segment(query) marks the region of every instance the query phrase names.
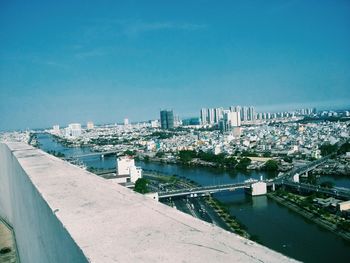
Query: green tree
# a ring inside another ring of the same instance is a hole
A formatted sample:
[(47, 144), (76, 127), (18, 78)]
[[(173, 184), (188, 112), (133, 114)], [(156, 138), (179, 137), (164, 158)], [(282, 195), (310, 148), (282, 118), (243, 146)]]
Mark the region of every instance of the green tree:
[(148, 180), (144, 178), (139, 178), (136, 182), (135, 184), (134, 191), (139, 193), (144, 194), (149, 192), (148, 189), (147, 184), (148, 186)]
[(341, 154), (343, 154), (347, 152), (350, 152), (350, 143), (348, 142), (345, 143), (340, 147), (339, 152)]
[(338, 228), (342, 230), (349, 231), (350, 231), (350, 221), (341, 221), (343, 222), (339, 222), (337, 225)]
[(124, 150), (124, 155), (134, 156), (135, 155), (135, 151), (127, 150), (125, 152)]
[(251, 163), (251, 159), (245, 157), (245, 158), (240, 159), (239, 163), (237, 164), (236, 169), (241, 170), (247, 170), (247, 168)]
[(227, 167), (233, 168), (237, 165), (238, 161), (237, 160), (234, 156), (230, 156), (230, 157), (225, 158), (224, 162)]
[(263, 168), (265, 169), (263, 170), (270, 171), (277, 171), (278, 169), (278, 162), (276, 160), (270, 159), (272, 160), (269, 160), (265, 163)]
[(272, 155), (270, 151), (266, 151), (263, 153), (263, 157), (271, 157), (271, 155)]
[(307, 182), (311, 184), (316, 184), (317, 183), (317, 179), (316, 175), (312, 173), (313, 174), (309, 174), (307, 178)]
[(326, 143), (320, 146), (321, 155), (324, 156), (328, 155), (335, 152), (336, 150), (337, 152), (337, 145), (332, 145), (328, 143)]
[(179, 158), (182, 163), (188, 163), (193, 160), (192, 159), (196, 157), (196, 155), (197, 155), (195, 151), (187, 150), (180, 150), (178, 154)]

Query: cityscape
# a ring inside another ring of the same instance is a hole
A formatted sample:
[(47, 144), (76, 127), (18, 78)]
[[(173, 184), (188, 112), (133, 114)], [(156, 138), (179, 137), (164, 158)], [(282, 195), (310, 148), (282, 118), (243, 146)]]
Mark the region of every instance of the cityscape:
[(350, 262), (350, 111), (349, 74), (350, 36), (349, 3), (345, 1), (304, 2), (298, 1), (251, 1), (222, 1), (166, 2), (118, 1), (48, 3), (38, 0), (30, 4), (17, 1), (0, 3), (0, 35), (2, 39), (0, 60), (0, 263), (121, 262)]
[[(350, 158), (349, 128), (350, 118), (348, 110), (326, 110), (318, 111), (314, 108), (301, 109), (275, 113), (256, 113), (253, 107), (232, 106), (228, 108), (201, 109), (197, 117), (182, 119), (175, 115), (173, 110), (160, 110), (158, 119), (133, 123), (126, 118), (119, 124), (95, 125), (93, 121), (89, 121), (84, 125), (77, 123), (72, 123), (62, 129), (58, 123), (50, 129), (33, 130), (18, 132), (3, 132), (0, 136), (2, 142), (18, 141), (28, 143), (49, 153), (104, 178), (113, 184), (118, 184), (134, 190), (160, 202), (249, 239), (260, 242), (260, 236), (250, 232), (244, 221), (236, 216), (221, 200), (231, 195), (225, 192), (234, 190), (236, 197), (250, 195), (254, 203), (255, 198), (268, 198), (325, 229), (347, 242), (350, 238), (350, 192), (349, 188)], [(204, 169), (210, 175), (194, 176), (198, 169)], [(214, 169), (225, 176), (217, 178), (210, 173)], [(298, 256), (290, 251), (286, 250), (292, 256)], [(278, 247), (270, 247), (278, 251)], [(182, 167), (179, 171), (176, 166)]]

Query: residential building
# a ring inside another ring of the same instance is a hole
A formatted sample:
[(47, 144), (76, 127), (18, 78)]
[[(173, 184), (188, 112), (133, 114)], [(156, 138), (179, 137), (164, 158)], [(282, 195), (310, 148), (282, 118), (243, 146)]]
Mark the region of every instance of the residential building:
[(207, 110), (206, 108), (202, 108), (200, 111), (200, 116), (201, 124), (203, 125), (207, 124), (207, 116), (208, 118)]
[(92, 121), (88, 121), (90, 122), (87, 122), (87, 129), (90, 130), (94, 129), (94, 123)]
[(161, 110), (160, 112), (161, 128), (164, 129), (173, 129), (174, 127), (174, 115), (172, 110)]
[(138, 179), (142, 177), (142, 170), (140, 167), (136, 167), (135, 162), (133, 158), (129, 156), (120, 156), (122, 157), (117, 157), (116, 174), (116, 179), (118, 183), (126, 183), (130, 182), (135, 183)]

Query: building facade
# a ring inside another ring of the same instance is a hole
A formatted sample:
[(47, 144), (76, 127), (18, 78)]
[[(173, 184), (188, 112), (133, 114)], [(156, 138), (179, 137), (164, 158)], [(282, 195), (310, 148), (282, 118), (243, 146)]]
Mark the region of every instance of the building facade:
[(173, 129), (174, 127), (174, 114), (172, 110), (161, 110), (160, 113), (161, 128), (164, 129)]

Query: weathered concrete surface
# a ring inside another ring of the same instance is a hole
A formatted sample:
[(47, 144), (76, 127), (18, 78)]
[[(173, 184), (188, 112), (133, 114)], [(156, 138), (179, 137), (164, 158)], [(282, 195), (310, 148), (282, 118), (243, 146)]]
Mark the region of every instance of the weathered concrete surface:
[(12, 224), (15, 230), (19, 253), (23, 262), (193, 262), (289, 262), (293, 260), (262, 246), (187, 215), (118, 185), (112, 184), (108, 181), (27, 145), (18, 143), (9, 143), (8, 145), (0, 144), (0, 214)]

